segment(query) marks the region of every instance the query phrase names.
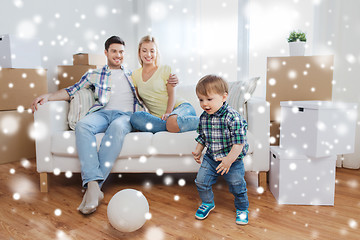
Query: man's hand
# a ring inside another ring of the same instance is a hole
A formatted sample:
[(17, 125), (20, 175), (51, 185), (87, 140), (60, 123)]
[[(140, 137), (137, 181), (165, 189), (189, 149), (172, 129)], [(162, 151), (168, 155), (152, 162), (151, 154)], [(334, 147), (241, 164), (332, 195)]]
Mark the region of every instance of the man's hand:
[(227, 174), (229, 171), (231, 166), (234, 161), (234, 160), (231, 159), (227, 157), (219, 158), (216, 159), (216, 161), (221, 161), (221, 163), (217, 166), (216, 171), (217, 169), (217, 173), (221, 173), (221, 175)]
[(30, 107), (32, 110), (32, 112), (35, 112), (38, 108), (37, 109), (37, 104), (43, 105), (45, 103), (49, 101), (49, 96), (51, 95), (49, 92), (48, 94), (44, 94), (36, 98), (35, 98)]
[(172, 85), (173, 87), (177, 86), (179, 82), (178, 78), (176, 74), (170, 74), (169, 78), (167, 82), (167, 83)]

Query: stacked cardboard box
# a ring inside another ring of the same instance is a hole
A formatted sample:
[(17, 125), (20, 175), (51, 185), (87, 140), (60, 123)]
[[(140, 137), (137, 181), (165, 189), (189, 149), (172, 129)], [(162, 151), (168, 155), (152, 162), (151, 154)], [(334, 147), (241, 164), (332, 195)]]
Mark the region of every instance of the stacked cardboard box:
[(279, 145), (281, 113), (280, 102), (285, 101), (323, 100), (328, 101), (332, 99), (333, 64), (334, 58), (331, 54), (330, 56), (307, 56), (285, 57), (268, 57), (267, 63), (266, 99), (270, 104), (270, 129), (271, 145)]
[(79, 81), (84, 74), (91, 69), (102, 68), (106, 63), (106, 59), (104, 55), (89, 54), (82, 53), (78, 54), (73, 54), (73, 65), (66, 65), (58, 66), (58, 74), (59, 86), (58, 84), (59, 89), (65, 88), (70, 86), (74, 84)]
[(24, 158), (35, 158), (35, 142), (29, 135), (34, 122), (32, 113), (27, 110), (34, 98), (48, 92), (47, 83), (46, 70), (39, 68), (41, 61), (38, 43), (34, 40), (23, 39), (11, 36), (12, 35), (0, 35), (0, 164), (9, 162), (18, 161)]
[(280, 147), (272, 146), (270, 155), (271, 161), (269, 177), (269, 188), (279, 203), (284, 204), (319, 205), (334, 205), (335, 179), (335, 167), (338, 154), (346, 154), (354, 152), (355, 132), (357, 117), (357, 104), (351, 103), (336, 103), (328, 101), (286, 101), (280, 103), (282, 116), (280, 132)]

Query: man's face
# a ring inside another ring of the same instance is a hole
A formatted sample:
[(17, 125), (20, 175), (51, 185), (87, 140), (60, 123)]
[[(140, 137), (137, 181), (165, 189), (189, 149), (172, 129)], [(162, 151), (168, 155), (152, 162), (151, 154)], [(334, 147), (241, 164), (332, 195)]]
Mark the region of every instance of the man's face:
[(109, 68), (112, 69), (118, 69), (120, 68), (122, 63), (123, 63), (125, 51), (125, 49), (124, 45), (118, 43), (114, 43), (109, 46), (108, 50), (105, 50), (105, 55), (107, 56), (107, 60)]

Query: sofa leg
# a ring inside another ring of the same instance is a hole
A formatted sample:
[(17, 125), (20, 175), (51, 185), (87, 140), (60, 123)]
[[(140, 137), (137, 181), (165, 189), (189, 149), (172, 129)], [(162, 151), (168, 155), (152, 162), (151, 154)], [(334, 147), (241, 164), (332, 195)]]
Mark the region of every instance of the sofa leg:
[(261, 171), (259, 172), (258, 173), (258, 187), (263, 187), (264, 191), (268, 190), (267, 189), (267, 172), (265, 171)]
[(47, 174), (46, 172), (42, 172), (41, 174), (40, 172), (40, 191), (43, 192), (48, 192), (48, 179)]

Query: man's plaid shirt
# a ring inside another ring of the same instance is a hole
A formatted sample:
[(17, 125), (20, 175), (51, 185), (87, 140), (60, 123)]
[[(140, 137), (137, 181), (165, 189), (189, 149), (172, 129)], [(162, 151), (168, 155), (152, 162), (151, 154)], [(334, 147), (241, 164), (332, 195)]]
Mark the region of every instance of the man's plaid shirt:
[(234, 144), (244, 144), (243, 150), (236, 160), (241, 160), (246, 154), (248, 150), (247, 135), (247, 123), (245, 119), (236, 111), (232, 108), (225, 102), (221, 108), (215, 113), (210, 115), (204, 111), (200, 117), (200, 120), (197, 132), (199, 135), (196, 139), (196, 141), (207, 147), (207, 153), (213, 155), (215, 159), (227, 156), (231, 149)]
[[(76, 92), (85, 87), (89, 87), (93, 90), (95, 98), (95, 103), (89, 110), (87, 114), (94, 112), (102, 108), (109, 102), (111, 94), (111, 88), (112, 84), (111, 77), (111, 70), (106, 64), (103, 68), (99, 69), (91, 69), (83, 75), (79, 82), (65, 89), (68, 93), (71, 98)], [(122, 65), (121, 68), (124, 72), (126, 78), (134, 95), (133, 110), (134, 112), (143, 107), (143, 106), (138, 97), (136, 93), (135, 88), (130, 78), (131, 72), (125, 69)]]

